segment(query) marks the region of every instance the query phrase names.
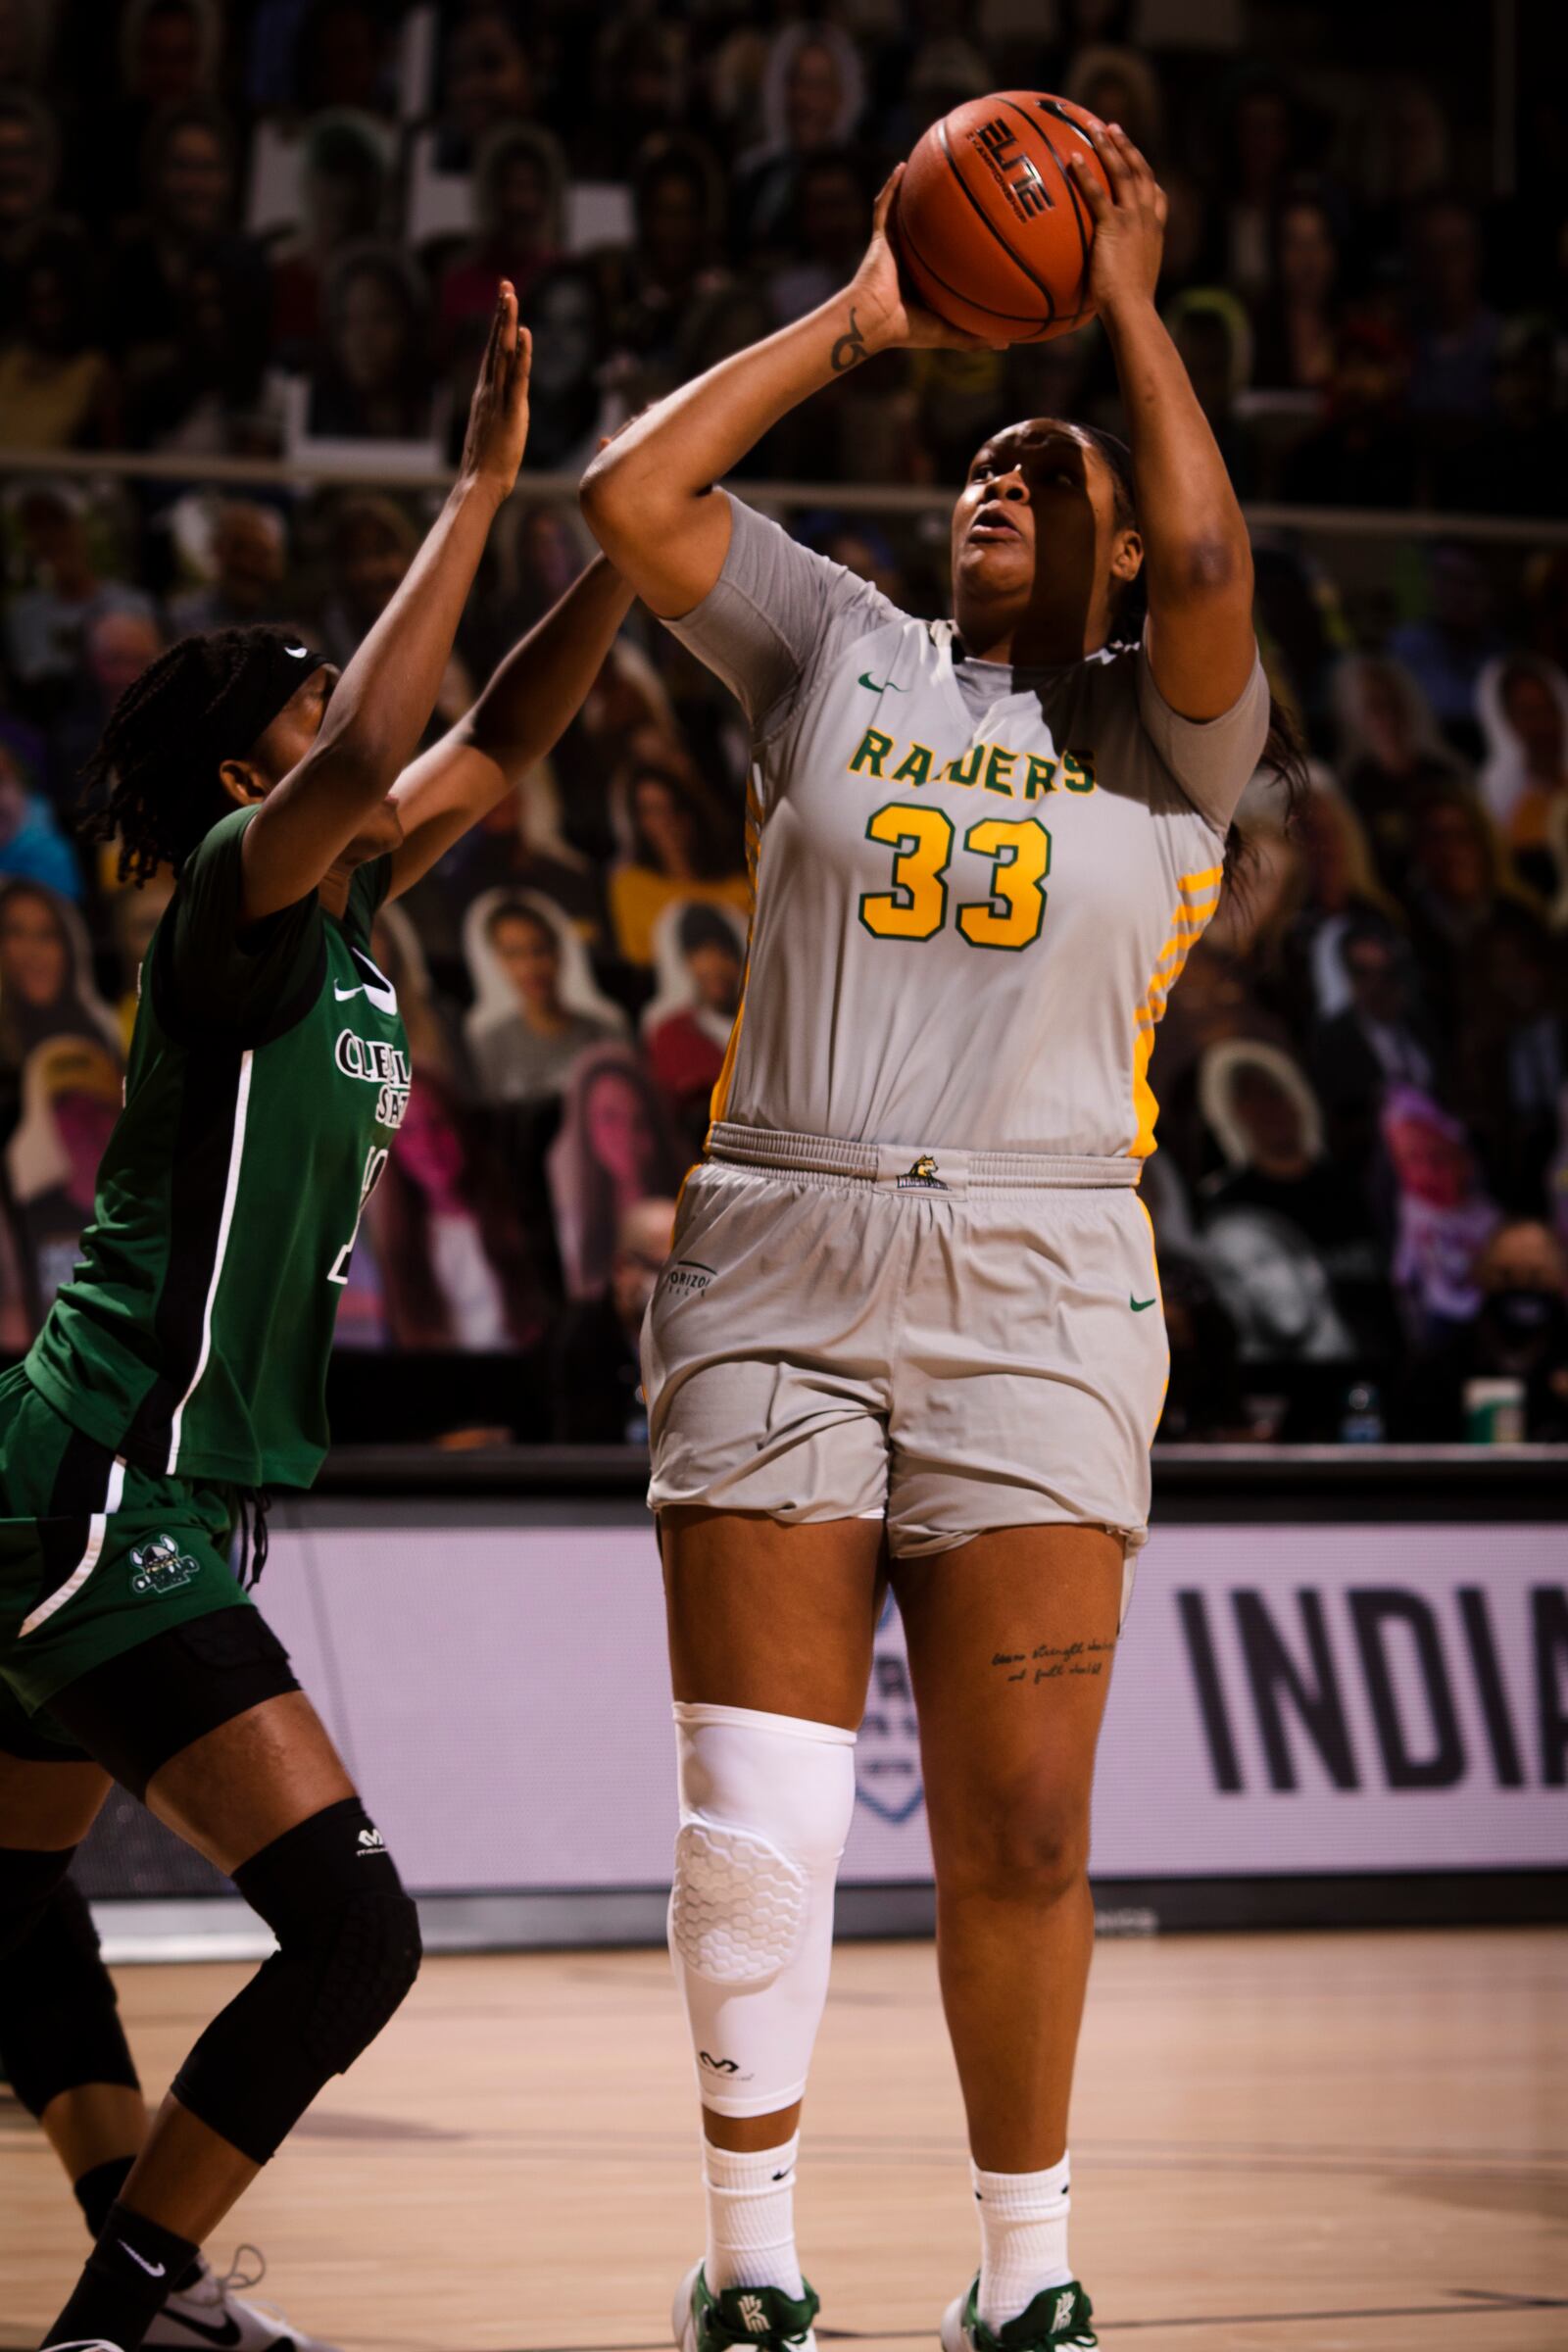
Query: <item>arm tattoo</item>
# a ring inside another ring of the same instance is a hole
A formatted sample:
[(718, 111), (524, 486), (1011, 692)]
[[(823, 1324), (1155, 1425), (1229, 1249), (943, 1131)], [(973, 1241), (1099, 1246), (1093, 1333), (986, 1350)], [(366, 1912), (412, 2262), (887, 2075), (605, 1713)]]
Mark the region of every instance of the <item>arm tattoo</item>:
[(868, 357), (863, 336), (858, 327), (855, 308), (851, 307), (849, 327), (834, 343), (830, 357), (834, 372), (846, 372)]

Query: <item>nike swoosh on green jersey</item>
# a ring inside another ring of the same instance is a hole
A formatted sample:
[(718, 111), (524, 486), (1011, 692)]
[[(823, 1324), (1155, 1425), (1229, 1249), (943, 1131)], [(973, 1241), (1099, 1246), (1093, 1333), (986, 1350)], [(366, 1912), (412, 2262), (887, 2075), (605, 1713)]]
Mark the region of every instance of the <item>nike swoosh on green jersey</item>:
[(1142, 1300), (1129, 1296), (1129, 1304), (1133, 1312), (1141, 1312), (1155, 1304), (1155, 1296)]
[(858, 684), (874, 693), (882, 693), (888, 691), (906, 691), (905, 688), (890, 680), (879, 684), (867, 673), (859, 673)]

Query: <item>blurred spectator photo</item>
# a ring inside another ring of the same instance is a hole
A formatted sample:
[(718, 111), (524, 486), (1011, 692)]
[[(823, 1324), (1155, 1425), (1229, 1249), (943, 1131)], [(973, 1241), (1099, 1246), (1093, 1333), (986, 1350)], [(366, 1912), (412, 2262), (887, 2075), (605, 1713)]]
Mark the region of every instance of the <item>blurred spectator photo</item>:
[(465, 920), (466, 951), (475, 998), (466, 1025), (480, 1095), (491, 1102), (524, 1102), (563, 1093), (574, 1063), (587, 1049), (619, 1038), (625, 1024), (596, 986), (581, 941), (560, 910), (535, 894), (497, 892), (474, 901)]
[[(446, 492), (499, 277), (514, 283), (533, 344), (525, 469), (493, 533), (425, 738), (434, 741), (591, 558), (576, 484), (604, 438), (719, 358), (828, 301), (858, 269), (877, 189), (929, 124), (988, 90), (1046, 87), (1123, 124), (1155, 165), (1169, 208), (1157, 302), (1250, 515), (1262, 658), (1311, 775), (1289, 823), (1265, 778), (1247, 794), (1222, 907), (1183, 972), (1151, 1059), (1160, 1146), (1143, 1185), (1159, 1229), (1174, 1356), (1165, 1434), (1339, 1436), (1348, 1388), (1373, 1386), (1389, 1428), (1461, 1431), (1463, 1381), (1538, 1311), (1486, 1270), (1495, 1235), (1568, 1232), (1568, 358), (1564, 222), (1524, 99), (1512, 123), (1478, 61), (1439, 41), (1413, 59), (1389, 21), (1349, 59), (1335, 13), (1098, 6), (782, 12), (353, 0), (14, 0), (0, 18), (0, 1334), (30, 1331), (61, 1257), (172, 875), (122, 890), (113, 843), (88, 850), (76, 828), (79, 777), (120, 696), (181, 635), (275, 620), (341, 670), (386, 610)], [(510, 1428), (542, 1410), (558, 1438), (617, 1442), (641, 1428), (632, 1336), (662, 1215), (704, 1144), (745, 989), (757, 838), (746, 811), (754, 745), (734, 700), (683, 646), (635, 606), (578, 714), (556, 745), (376, 927), (413, 1040), (416, 1094), (362, 1234), (338, 1327), (343, 1349), (516, 1368), (491, 1413), (411, 1368), (406, 1426)], [(1126, 431), (1106, 334), (1099, 323), (1038, 344), (889, 353), (782, 419), (739, 464), (743, 493), (807, 545), (925, 620), (950, 613), (948, 508), (977, 444), (1006, 416), (1059, 415)], [(1526, 26), (1519, 70), (1548, 83)]]

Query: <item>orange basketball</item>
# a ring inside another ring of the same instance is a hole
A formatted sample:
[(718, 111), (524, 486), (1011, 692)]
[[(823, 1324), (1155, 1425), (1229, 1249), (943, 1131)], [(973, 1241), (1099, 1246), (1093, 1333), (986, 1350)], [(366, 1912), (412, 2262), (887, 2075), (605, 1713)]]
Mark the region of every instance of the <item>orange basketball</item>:
[(1067, 168), (1069, 154), (1085, 154), (1102, 185), (1109, 185), (1088, 132), (1100, 127), (1096, 118), (1067, 100), (1036, 92), (1011, 90), (964, 102), (929, 128), (917, 142), (899, 187), (891, 222), (896, 251), (914, 296), (952, 324), (999, 342), (1044, 340), (1072, 330), (1094, 315), (1087, 272), (1094, 231), (1087, 204)]

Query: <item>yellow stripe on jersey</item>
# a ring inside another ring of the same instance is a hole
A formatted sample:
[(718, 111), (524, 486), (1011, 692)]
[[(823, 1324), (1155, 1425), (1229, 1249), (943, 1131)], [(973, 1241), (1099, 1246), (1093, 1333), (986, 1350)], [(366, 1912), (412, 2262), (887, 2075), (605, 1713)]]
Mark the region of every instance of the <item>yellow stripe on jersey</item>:
[(1162, 1016), (1168, 997), (1193, 948), (1218, 906), (1223, 868), (1215, 866), (1179, 876), (1177, 902), (1171, 912), (1169, 935), (1154, 965), (1135, 1016), (1133, 1063), (1133, 1106), (1137, 1132), (1130, 1155), (1141, 1159), (1152, 1153), (1158, 1106), (1147, 1077), (1156, 1026)]
[(745, 849), (750, 900), (746, 952), (740, 998), (721, 1067), (710, 1098), (710, 1125), (724, 1119), (745, 1013), (750, 972), (752, 934), (756, 911), (758, 868), (764, 815), (757, 790), (754, 770), (748, 785), (746, 803)]

